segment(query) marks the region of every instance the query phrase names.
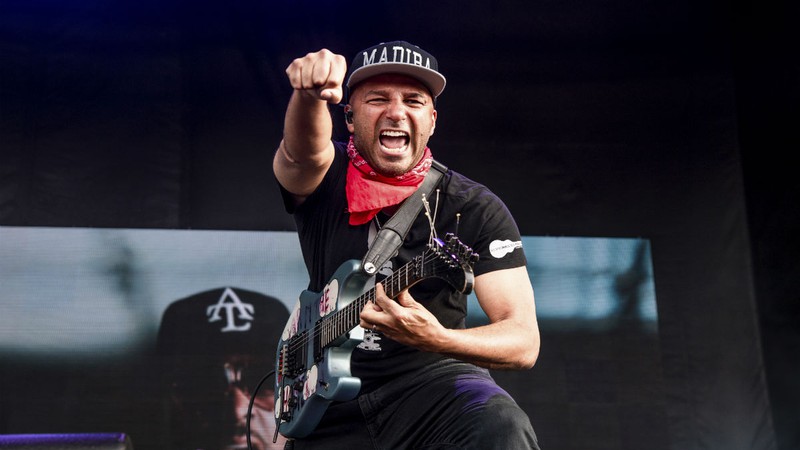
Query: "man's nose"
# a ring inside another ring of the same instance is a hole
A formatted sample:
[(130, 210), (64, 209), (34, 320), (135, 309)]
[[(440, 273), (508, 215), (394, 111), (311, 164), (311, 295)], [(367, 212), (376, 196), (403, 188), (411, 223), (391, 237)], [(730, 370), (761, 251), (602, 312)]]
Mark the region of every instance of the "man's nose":
[(386, 117), (393, 121), (398, 122), (402, 121), (407, 117), (407, 113), (405, 105), (400, 101), (391, 101), (387, 106)]
[(234, 413), (237, 418), (245, 418), (247, 414), (247, 410), (249, 406), (249, 396), (238, 387), (236, 386), (230, 387), (231, 403)]

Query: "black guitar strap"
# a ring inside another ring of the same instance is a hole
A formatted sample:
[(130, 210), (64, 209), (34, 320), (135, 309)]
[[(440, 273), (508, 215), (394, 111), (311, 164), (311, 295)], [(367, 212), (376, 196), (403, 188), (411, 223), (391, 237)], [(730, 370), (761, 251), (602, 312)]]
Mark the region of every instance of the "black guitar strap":
[(431, 168), (436, 170), (429, 170), (420, 188), (404, 201), (396, 213), (382, 226), (370, 247), (362, 262), (362, 270), (369, 275), (374, 275), (380, 267), (397, 253), (402, 244), (404, 239), (416, 217), (417, 217), (423, 206), (422, 197), (430, 198), (431, 193), (443, 175), (447, 171), (447, 167), (434, 159)]

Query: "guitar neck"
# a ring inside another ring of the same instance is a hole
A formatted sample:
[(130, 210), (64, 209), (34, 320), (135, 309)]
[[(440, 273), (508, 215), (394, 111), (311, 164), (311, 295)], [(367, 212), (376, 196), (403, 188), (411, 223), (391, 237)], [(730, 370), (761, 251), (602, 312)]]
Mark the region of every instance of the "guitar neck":
[[(322, 320), (323, 338), (321, 342), (322, 346), (326, 346), (340, 337), (360, 323), (360, 312), (368, 302), (375, 302), (375, 288), (373, 287), (344, 307)], [(415, 258), (382, 281), (387, 296), (394, 299), (404, 290), (423, 279), (417, 267), (417, 259)]]

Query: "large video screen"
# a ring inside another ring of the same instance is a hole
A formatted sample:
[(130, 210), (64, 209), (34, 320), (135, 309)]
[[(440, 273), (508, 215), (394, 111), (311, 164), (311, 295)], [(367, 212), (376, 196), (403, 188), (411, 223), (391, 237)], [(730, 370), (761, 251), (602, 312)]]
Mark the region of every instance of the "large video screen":
[[(0, 227), (0, 433), (126, 432), (137, 448), (245, 448), (243, 411), (259, 380), (273, 366), (276, 338), (308, 280), (295, 232)], [(663, 416), (657, 308), (649, 242), (643, 239), (524, 236), (523, 243), (534, 288), (542, 337), (542, 353), (536, 366), (528, 371), (493, 374), (530, 415), (535, 428), (546, 427), (577, 449), (586, 443), (579, 441), (600, 433), (606, 442), (652, 442), (661, 430), (642, 431), (625, 425)], [(274, 426), (267, 412), (252, 416), (253, 437), (268, 449)], [(474, 326), (487, 321), (475, 298), (470, 298), (467, 325)], [(255, 401), (253, 410), (270, 410), (271, 395)]]

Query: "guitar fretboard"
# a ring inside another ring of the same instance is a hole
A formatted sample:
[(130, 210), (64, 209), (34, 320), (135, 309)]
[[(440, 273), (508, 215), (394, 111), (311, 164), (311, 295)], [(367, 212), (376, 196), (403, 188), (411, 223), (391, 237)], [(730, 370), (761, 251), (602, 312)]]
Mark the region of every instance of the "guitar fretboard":
[[(324, 319), (317, 325), (321, 346), (325, 347), (360, 323), (360, 312), (368, 302), (375, 302), (375, 288), (373, 287), (346, 306)], [(421, 255), (415, 258), (382, 281), (387, 297), (394, 298), (401, 292), (424, 278), (424, 265), (431, 252), (427, 251)]]

